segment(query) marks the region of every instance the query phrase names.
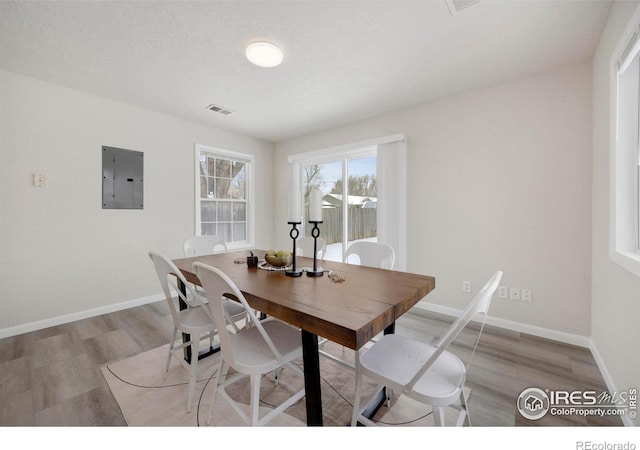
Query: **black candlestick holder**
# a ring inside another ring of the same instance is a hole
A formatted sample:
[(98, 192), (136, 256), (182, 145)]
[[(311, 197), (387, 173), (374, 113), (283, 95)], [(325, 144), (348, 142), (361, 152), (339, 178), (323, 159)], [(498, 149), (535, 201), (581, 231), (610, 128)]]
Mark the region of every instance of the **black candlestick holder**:
[(293, 250), (292, 265), (291, 269), (285, 271), (285, 275), (293, 277), (298, 277), (302, 275), (303, 271), (300, 269), (296, 269), (296, 241), (299, 235), (299, 231), (296, 226), (299, 225), (303, 222), (289, 222), (287, 223), (293, 227), (290, 232), (290, 236), (293, 242)]
[(323, 221), (310, 221), (308, 222), (314, 225), (311, 231), (311, 234), (314, 240), (313, 261), (313, 270), (306, 270), (307, 276), (316, 277), (323, 276), (324, 270), (318, 268), (317, 263), (317, 239), (320, 234), (320, 230), (318, 226)]

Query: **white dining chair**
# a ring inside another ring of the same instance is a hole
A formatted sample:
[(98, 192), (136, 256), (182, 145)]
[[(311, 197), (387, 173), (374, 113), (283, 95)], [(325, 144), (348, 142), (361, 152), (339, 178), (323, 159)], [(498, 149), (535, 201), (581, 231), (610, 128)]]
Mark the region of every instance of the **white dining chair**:
[[(364, 352), (356, 351), (356, 394), (353, 407), (352, 424), (377, 425), (373, 421), (363, 415), (362, 405), (366, 405), (383, 388), (397, 392), (419, 402), (431, 405), (436, 426), (444, 426), (444, 407), (451, 406), (460, 411), (456, 423), (457, 427), (463, 425), (466, 417), (469, 426), (470, 422), (467, 403), (463, 391), (469, 365), (477, 347), (491, 302), (493, 295), (501, 280), (502, 272), (497, 270), (474, 298), (465, 310), (433, 345), (395, 334), (385, 335)], [(472, 320), (479, 322), (480, 326), (471, 355), (465, 363), (447, 349), (460, 333)], [(377, 388), (369, 399), (362, 401), (362, 386), (364, 376), (379, 383)]]
[(184, 240), (183, 247), (185, 257), (199, 256), (209, 254), (224, 252), (228, 251), (227, 245), (222, 236), (216, 235), (196, 235)]
[[(221, 235), (196, 235), (184, 240), (183, 247), (185, 257), (199, 256), (224, 252), (228, 251), (227, 245)], [(245, 320), (247, 325), (250, 323), (247, 317), (243, 314), (244, 310), (240, 305), (235, 302), (231, 302), (226, 305), (226, 310), (229, 316), (233, 318), (234, 327), (241, 320)], [(193, 289), (201, 295), (205, 295), (201, 287), (197, 285), (192, 285)]]
[[(209, 301), (208, 305), (218, 328), (221, 351), (220, 365), (214, 382), (211, 409), (207, 423), (210, 423), (217, 395), (223, 397), (244, 421), (251, 426), (261, 426), (266, 424), (304, 396), (305, 392), (304, 388), (295, 392), (279, 405), (261, 417), (259, 407), (260, 386), (262, 375), (287, 367), (303, 378), (304, 374), (300, 368), (291, 362), (295, 359), (302, 357), (301, 331), (277, 319), (269, 318), (259, 321), (248, 304), (244, 296), (232, 280), (218, 268), (197, 262), (192, 265), (198, 277), (201, 281)], [(225, 326), (223, 305), (221, 300), (224, 295), (232, 295), (242, 305), (252, 321), (252, 326), (241, 330), (230, 330)], [(250, 380), (250, 403), (248, 416), (242, 409), (239, 404), (226, 393), (225, 387), (247, 376)], [(233, 369), (235, 373), (228, 377), (227, 373), (229, 369)]]
[(364, 266), (388, 269), (393, 269), (395, 261), (395, 253), (393, 249), (390, 245), (381, 242), (355, 241), (347, 249), (343, 257), (343, 262), (348, 263), (356, 263)]
[[(314, 237), (304, 237), (296, 241), (297, 251), (297, 255), (306, 257), (313, 258), (314, 246)], [(317, 237), (317, 260), (323, 260), (326, 252), (326, 240), (321, 237)]]
[[(351, 264), (357, 264), (369, 267), (388, 269), (392, 269), (395, 262), (395, 253), (392, 247), (387, 244), (378, 242), (360, 241), (354, 241), (347, 249), (343, 256), (343, 262)], [(319, 346), (320, 350), (320, 354), (340, 364), (352, 369), (355, 367), (341, 358), (336, 356), (322, 349), (328, 340), (322, 339)], [(345, 351), (344, 345), (341, 351)]]
[[(179, 269), (166, 257), (150, 251), (149, 256), (153, 263), (171, 313), (173, 325), (173, 334), (171, 339), (165, 368), (164, 377), (167, 377), (172, 356), (176, 356), (177, 360), (190, 371), (187, 407), (187, 412), (191, 412), (197, 369), (199, 348), (201, 340), (208, 339), (211, 347), (216, 331), (216, 325), (208, 310), (204, 306), (205, 300), (186, 280)], [(188, 341), (177, 344), (178, 334), (179, 332), (190, 336)], [(183, 351), (188, 346), (191, 350), (190, 364), (185, 361)], [(176, 304), (179, 298), (186, 305), (186, 309), (179, 309)], [(178, 285), (179, 281), (185, 285), (186, 295), (181, 290)]]

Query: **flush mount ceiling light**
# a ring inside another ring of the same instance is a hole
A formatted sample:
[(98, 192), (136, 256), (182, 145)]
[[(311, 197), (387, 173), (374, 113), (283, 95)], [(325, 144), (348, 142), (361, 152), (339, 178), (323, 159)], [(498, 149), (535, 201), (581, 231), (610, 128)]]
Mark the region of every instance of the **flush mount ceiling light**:
[(258, 66), (268, 68), (278, 66), (283, 60), (283, 53), (278, 47), (271, 43), (262, 41), (260, 42), (254, 42), (247, 47), (245, 54), (249, 61)]

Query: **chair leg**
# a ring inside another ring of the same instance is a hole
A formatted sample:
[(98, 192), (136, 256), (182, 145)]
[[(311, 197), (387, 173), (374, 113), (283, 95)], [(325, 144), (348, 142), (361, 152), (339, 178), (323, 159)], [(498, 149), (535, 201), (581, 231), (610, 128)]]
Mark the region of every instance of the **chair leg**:
[(250, 378), (251, 387), (250, 400), (250, 426), (259, 426), (259, 403), (260, 387), (261, 375), (251, 375)]
[(355, 353), (356, 378), (355, 391), (355, 397), (354, 401), (352, 417), (351, 426), (357, 426), (358, 421), (361, 397), (362, 394), (361, 389), (363, 375), (360, 369), (360, 363), (359, 356), (360, 358), (359, 350), (356, 350)]
[(226, 370), (224, 360), (221, 358), (216, 377), (213, 384), (213, 388), (211, 400), (211, 404), (208, 418), (206, 424), (209, 425), (211, 424), (215, 402), (219, 385), (224, 381), (225, 375)]
[(166, 363), (164, 376), (163, 379), (166, 379), (168, 375), (170, 364), (171, 359), (178, 331), (179, 330), (175, 327), (174, 326), (173, 335), (170, 344)]
[(191, 412), (192, 401), (194, 392), (197, 373), (198, 355), (199, 345), (200, 339), (200, 335), (191, 335), (192, 340), (191, 345), (191, 365), (190, 374), (189, 389), (188, 398), (187, 413)]
[(445, 425), (444, 420), (444, 412), (442, 407), (439, 407), (433, 406), (434, 420), (436, 426), (443, 426)]
[(464, 426), (464, 419), (466, 418), (469, 427), (472, 427), (471, 423), (470, 418), (468, 406), (466, 399), (464, 396), (463, 388), (460, 392), (460, 397), (461, 411), (460, 413), (462, 417), (460, 418), (463, 419), (458, 421), (460, 426)]

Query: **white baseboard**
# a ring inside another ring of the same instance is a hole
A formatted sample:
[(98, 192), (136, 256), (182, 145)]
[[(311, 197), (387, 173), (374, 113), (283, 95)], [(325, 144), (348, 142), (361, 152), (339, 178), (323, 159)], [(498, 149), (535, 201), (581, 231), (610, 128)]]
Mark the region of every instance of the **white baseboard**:
[(24, 324), (8, 328), (0, 329), (0, 339), (17, 335), (42, 329), (84, 319), (114, 312), (158, 301), (164, 299), (163, 293), (150, 296), (88, 310), (55, 317), (39, 321)]
[[(486, 322), (488, 325), (528, 334), (565, 343), (587, 348), (591, 348), (592, 342), (589, 337), (558, 331), (514, 321), (488, 316)], [(420, 302), (414, 306), (417, 308), (454, 317), (459, 316), (462, 311), (458, 309), (426, 302)]]

